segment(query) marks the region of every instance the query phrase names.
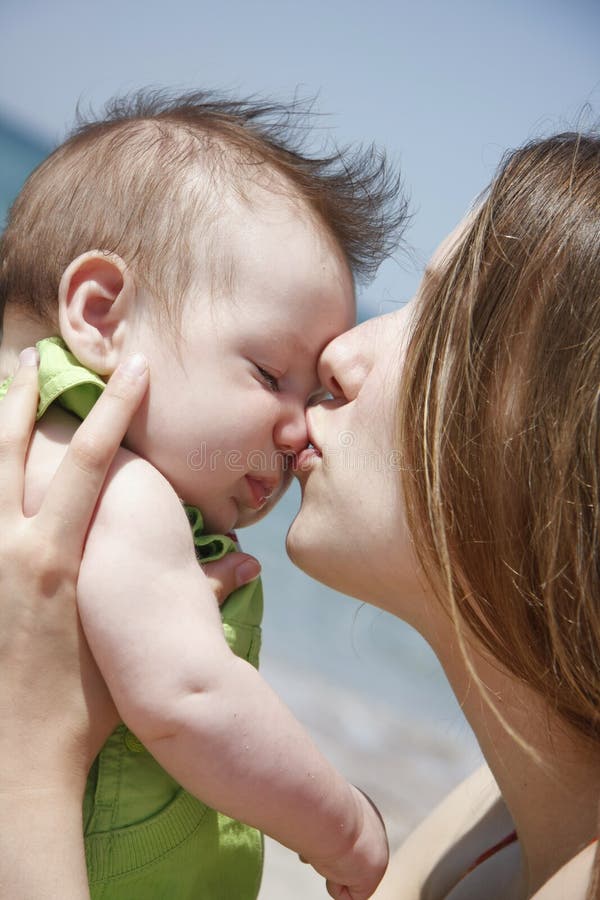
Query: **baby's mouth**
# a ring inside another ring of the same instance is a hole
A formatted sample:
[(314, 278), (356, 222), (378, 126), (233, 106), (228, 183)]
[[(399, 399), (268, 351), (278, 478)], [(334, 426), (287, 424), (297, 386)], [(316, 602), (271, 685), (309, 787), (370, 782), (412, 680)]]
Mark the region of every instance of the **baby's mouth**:
[(248, 489), (247, 505), (251, 508), (256, 510), (260, 509), (265, 505), (275, 492), (277, 485), (265, 479), (257, 478), (246, 474), (245, 479)]

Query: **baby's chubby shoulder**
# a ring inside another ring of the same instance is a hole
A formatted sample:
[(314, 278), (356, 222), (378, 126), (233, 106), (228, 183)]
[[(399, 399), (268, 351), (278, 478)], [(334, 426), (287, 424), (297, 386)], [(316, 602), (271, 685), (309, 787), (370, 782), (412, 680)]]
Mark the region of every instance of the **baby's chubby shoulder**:
[[(116, 546), (126, 536), (130, 551), (137, 543), (142, 543), (148, 553), (156, 542), (162, 553), (183, 548), (188, 552), (193, 548), (187, 517), (180, 501), (167, 479), (152, 464), (122, 446), (117, 452), (111, 466), (96, 509), (89, 538), (102, 539)], [(28, 457), (25, 483), (24, 506), (26, 514), (32, 515), (39, 509), (50, 482), (65, 454), (69, 443), (79, 423), (74, 417), (58, 408), (48, 412), (33, 434)]]

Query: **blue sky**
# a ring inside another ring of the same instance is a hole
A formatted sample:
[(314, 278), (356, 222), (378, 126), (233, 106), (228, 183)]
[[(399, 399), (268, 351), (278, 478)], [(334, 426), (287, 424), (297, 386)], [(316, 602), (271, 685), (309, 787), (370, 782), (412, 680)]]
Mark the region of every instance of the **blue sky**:
[(489, 179), (503, 151), (535, 135), (600, 118), (600, 4), (591, 0), (456, 0), (452, 3), (428, 0), (370, 2), (313, 0), (222, 0), (218, 2), (105, 0), (101, 3), (72, 0), (0, 0), (0, 110), (52, 141), (59, 140), (69, 125), (77, 102), (98, 108), (109, 96), (145, 85), (225, 89), (242, 94), (259, 92), (287, 100), (295, 93), (318, 96), (319, 125), (342, 141), (378, 142), (401, 166), (415, 217), (407, 237), (415, 253), (386, 264), (362, 299), (371, 312), (410, 297), (418, 281), (420, 266)]

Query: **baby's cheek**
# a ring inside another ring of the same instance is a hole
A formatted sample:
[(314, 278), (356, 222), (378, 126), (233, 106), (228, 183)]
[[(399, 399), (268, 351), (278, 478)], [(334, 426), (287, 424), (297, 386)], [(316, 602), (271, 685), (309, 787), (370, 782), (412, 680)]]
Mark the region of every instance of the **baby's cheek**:
[(266, 511), (261, 509), (261, 512), (268, 512), (279, 502), (289, 487), (293, 480), (293, 473), (291, 463), (282, 473), (282, 479), (280, 487), (278, 489), (269, 499), (266, 506)]

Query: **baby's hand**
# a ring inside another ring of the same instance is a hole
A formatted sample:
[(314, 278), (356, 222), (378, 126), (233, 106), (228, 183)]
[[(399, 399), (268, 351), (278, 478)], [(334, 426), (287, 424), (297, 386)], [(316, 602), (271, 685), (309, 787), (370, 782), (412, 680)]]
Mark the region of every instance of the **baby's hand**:
[(381, 815), (371, 800), (359, 790), (352, 787), (360, 824), (354, 842), (346, 851), (332, 859), (322, 860), (308, 860), (318, 872), (326, 878), (328, 894), (336, 900), (366, 900), (374, 893), (386, 870), (389, 856), (389, 848), (386, 831)]

